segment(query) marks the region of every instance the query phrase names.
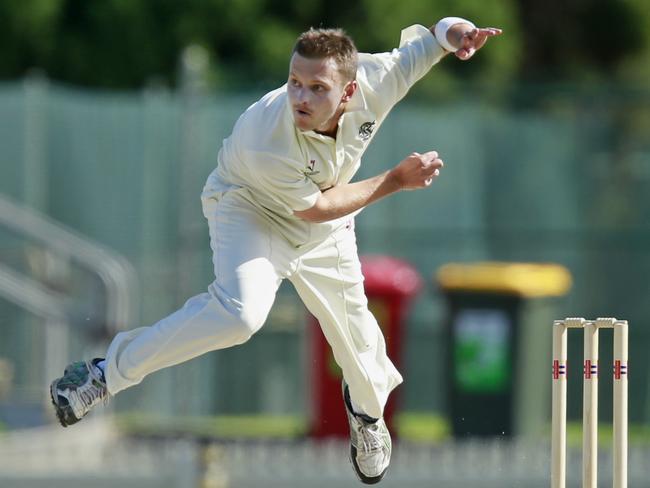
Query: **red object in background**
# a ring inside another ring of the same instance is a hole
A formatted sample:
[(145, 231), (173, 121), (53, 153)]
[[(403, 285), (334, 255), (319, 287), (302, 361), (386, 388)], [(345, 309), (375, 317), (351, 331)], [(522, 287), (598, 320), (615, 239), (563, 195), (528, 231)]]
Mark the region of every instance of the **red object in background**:
[[(388, 355), (399, 370), (401, 365), (401, 357), (402, 341), (405, 334), (404, 323), (411, 300), (422, 287), (422, 280), (419, 274), (412, 266), (401, 260), (385, 256), (366, 256), (361, 258), (362, 272), (364, 276), (364, 286), (370, 309), (377, 320), (385, 337)], [(342, 373), (335, 361), (333, 355), (316, 319), (310, 315), (309, 328), (311, 363), (310, 379), (312, 398), (312, 419), (310, 427), (310, 435), (317, 438), (330, 437), (349, 437), (349, 429), (342, 398), (341, 387)], [(384, 411), (384, 419), (392, 430), (396, 403), (396, 392), (392, 392)]]

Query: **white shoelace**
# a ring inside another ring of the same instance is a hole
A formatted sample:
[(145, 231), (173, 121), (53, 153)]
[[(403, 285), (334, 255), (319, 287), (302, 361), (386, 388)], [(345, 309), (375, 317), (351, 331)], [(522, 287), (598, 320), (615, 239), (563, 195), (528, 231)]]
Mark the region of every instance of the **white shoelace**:
[(363, 444), (363, 448), (364, 452), (369, 453), (374, 451), (381, 450), (383, 446), (382, 440), (382, 434), (376, 430), (376, 425), (369, 425), (367, 426), (360, 426), (358, 430), (359, 430)]
[(101, 401), (106, 403), (108, 399), (106, 387), (99, 387), (94, 384), (93, 381), (98, 381), (93, 378), (93, 372), (89, 372), (90, 380), (88, 384), (74, 391), (70, 391), (68, 400), (75, 414), (79, 419), (86, 415), (90, 410), (94, 406)]

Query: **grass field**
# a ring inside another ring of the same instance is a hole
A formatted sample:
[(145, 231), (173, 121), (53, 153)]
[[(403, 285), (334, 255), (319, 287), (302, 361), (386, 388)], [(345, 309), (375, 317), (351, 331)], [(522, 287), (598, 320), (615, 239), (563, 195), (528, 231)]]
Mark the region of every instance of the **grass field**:
[[(121, 430), (126, 434), (168, 436), (193, 436), (217, 439), (296, 439), (306, 437), (308, 430), (307, 419), (297, 416), (239, 415), (204, 417), (170, 417), (154, 416), (144, 413), (134, 412), (118, 416), (117, 422)], [(395, 436), (405, 441), (418, 443), (439, 444), (451, 440), (451, 428), (446, 419), (440, 415), (412, 412), (399, 414), (396, 419), (396, 429)], [(632, 423), (629, 427), (629, 441), (630, 445), (650, 446), (650, 426)], [(582, 443), (582, 422), (567, 422), (567, 442), (570, 447), (580, 447)], [(599, 428), (599, 444), (605, 445), (611, 444), (613, 437), (612, 425), (600, 423)], [(540, 441), (550, 440), (550, 423), (547, 430), (540, 435)]]

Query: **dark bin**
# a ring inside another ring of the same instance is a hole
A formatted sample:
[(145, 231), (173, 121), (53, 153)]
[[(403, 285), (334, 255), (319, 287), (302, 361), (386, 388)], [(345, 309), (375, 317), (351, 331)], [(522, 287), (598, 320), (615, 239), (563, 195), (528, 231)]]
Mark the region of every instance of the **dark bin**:
[(448, 264), (438, 270), (436, 277), (439, 286), (446, 298), (448, 310), (446, 335), (448, 358), (449, 412), (453, 437), (520, 436), (535, 438), (543, 433), (548, 421), (550, 404), (550, 385), (546, 367), (549, 362), (551, 335), (549, 326), (555, 317), (556, 302), (553, 298), (565, 295), (571, 286), (571, 277), (567, 268), (554, 264), (510, 263), (485, 262), (470, 264)]

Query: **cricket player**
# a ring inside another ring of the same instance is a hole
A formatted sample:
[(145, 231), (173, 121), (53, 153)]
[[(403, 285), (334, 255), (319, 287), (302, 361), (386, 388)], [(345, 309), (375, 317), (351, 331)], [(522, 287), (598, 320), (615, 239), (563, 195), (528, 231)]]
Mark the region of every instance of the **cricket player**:
[(72, 363), (51, 386), (51, 397), (60, 423), (65, 427), (81, 420), (95, 405), (129, 387), (139, 384), (147, 374), (192, 359), (207, 352), (243, 344), (264, 324), (282, 279), (290, 280), (309, 311), (318, 319), (344, 377), (343, 397), (351, 432), (350, 458), (359, 480), (370, 485), (383, 479), (391, 458), (391, 438), (382, 417), (387, 397), (403, 379), (386, 354), (385, 340), (367, 304), (354, 233), (354, 216), (365, 207), (386, 196), (402, 191), (428, 188), (438, 176), (444, 164), (435, 151), (411, 153), (390, 170), (364, 180), (351, 183), (365, 151), (391, 109), (429, 69), (451, 51), (461, 60), (469, 59), (500, 29), (478, 28), (464, 18), (444, 18), (429, 29), (417, 24), (402, 31), (400, 46), (388, 53), (359, 54), (353, 42), (341, 29), (311, 29), (298, 37), (291, 56), (287, 83), (261, 98), (244, 112), (220, 150), (217, 167), (209, 177), (202, 193), (203, 212), (208, 222), (215, 278), (205, 293), (190, 298), (181, 309), (153, 325), (117, 334), (104, 357)]

